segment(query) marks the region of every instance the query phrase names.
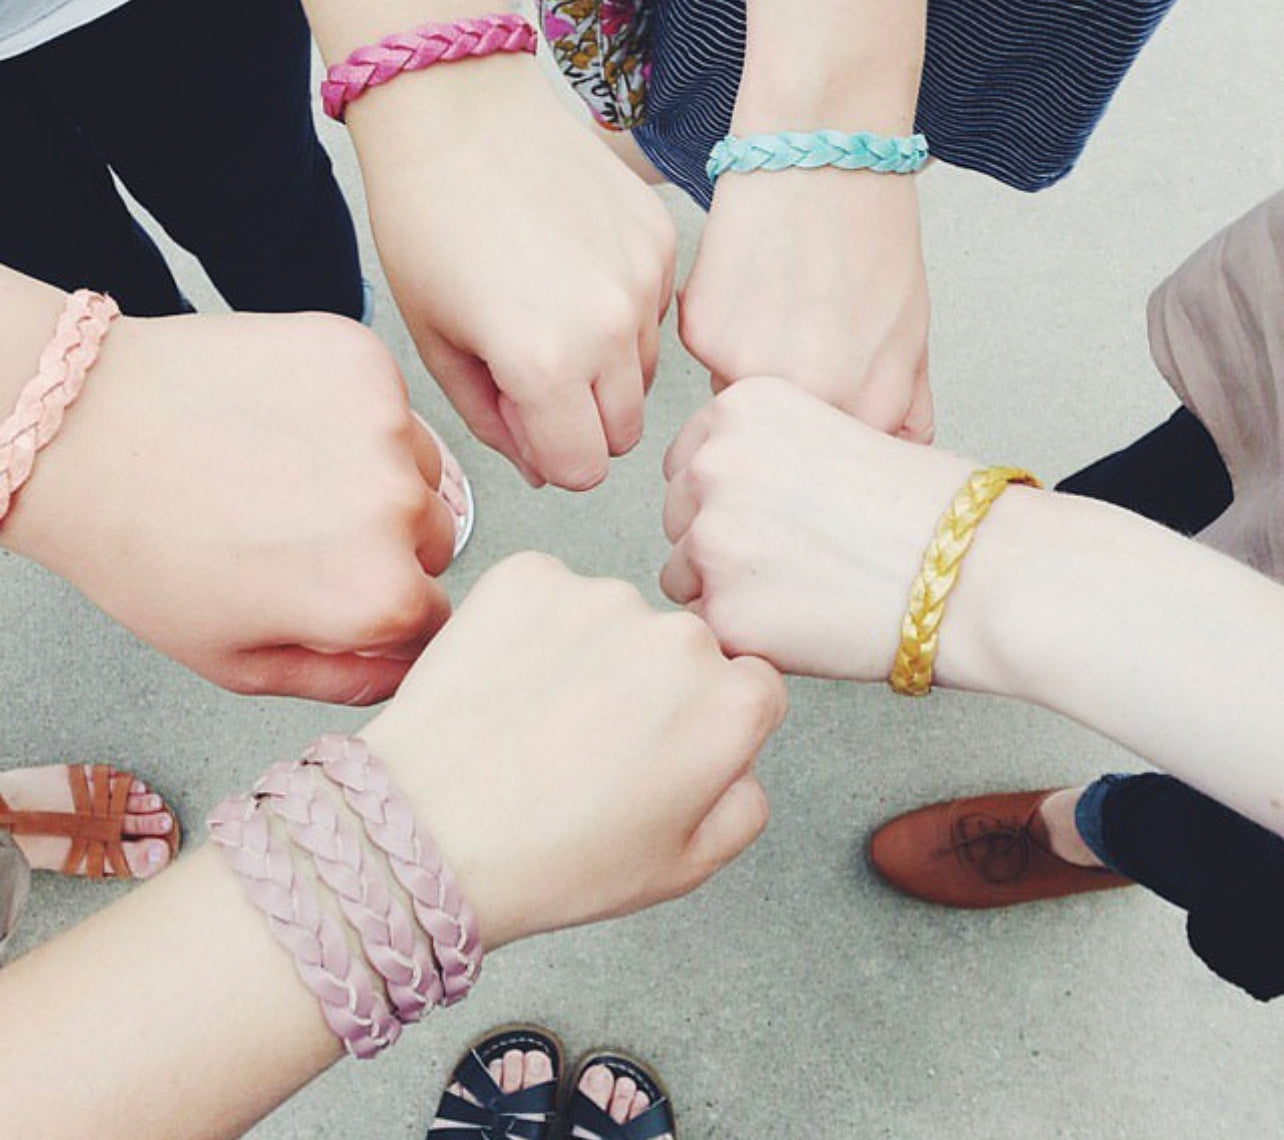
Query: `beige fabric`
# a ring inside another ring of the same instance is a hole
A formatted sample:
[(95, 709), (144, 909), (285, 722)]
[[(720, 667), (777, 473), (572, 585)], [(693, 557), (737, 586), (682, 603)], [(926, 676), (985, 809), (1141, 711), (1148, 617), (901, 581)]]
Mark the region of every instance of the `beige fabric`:
[(1230, 472), (1234, 490), (1234, 504), (1199, 536), (1201, 540), (1280, 580), (1284, 580), (1284, 318), (1284, 192), (1280, 192), (1219, 233), (1191, 257), (1151, 297), (1148, 310), (1150, 342), (1154, 361), (1182, 401), (1205, 424)]
[(17, 845), (6, 831), (0, 830), (0, 963), (4, 961), (6, 947), (24, 908), (29, 892), (31, 877), (30, 867)]

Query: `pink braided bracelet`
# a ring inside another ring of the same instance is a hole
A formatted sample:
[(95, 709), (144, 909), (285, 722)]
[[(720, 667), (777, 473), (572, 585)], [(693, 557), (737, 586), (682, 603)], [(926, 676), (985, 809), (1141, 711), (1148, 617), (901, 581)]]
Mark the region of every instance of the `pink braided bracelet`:
[(325, 778), (315, 766), (281, 763), (270, 769), (254, 788), (286, 826), (293, 843), (310, 853), (319, 878), (335, 895), (347, 921), (358, 934), (367, 958), (384, 980), (399, 1022), (417, 1022), (425, 1009), (442, 1003), (442, 984), (427, 940), (420, 937), (414, 920), (393, 896), (383, 875), (372, 863), (358, 828), (351, 822), (346, 809), (341, 808), (317, 786)]
[(22, 388), (14, 411), (0, 423), (0, 524), (6, 518), (15, 494), (30, 476), (36, 455), (56, 434), (62, 423), (65, 409), (79, 396), (89, 369), (93, 365), (112, 321), (119, 315), (119, 308), (110, 297), (83, 289), (69, 296), (52, 338), (41, 354), (36, 375)]
[(324, 734), (305, 754), (300, 763), (320, 766), (328, 778), (341, 787), (346, 802), (362, 820), (368, 837), (387, 857), (393, 875), (411, 897), (419, 924), (430, 938), (440, 971), (444, 994), (442, 1004), (450, 1005), (467, 995), (480, 971), (482, 951), (476, 917), (462, 898), (453, 877), (430, 838), (418, 830), (411, 807), (393, 785), (384, 766), (359, 738)]
[(334, 918), (323, 910), (313, 887), (296, 872), (288, 845), (274, 835), (269, 816), (252, 797), (239, 796), (224, 800), (207, 819), (211, 837), (232, 869), (237, 872), (252, 903), (267, 915), (272, 934), (293, 955), (299, 976), (317, 998), (328, 1026), (351, 1054), (361, 1059), (371, 1057), (398, 1038), (401, 1026), (365, 961), (352, 955), (347, 938)]
[(439, 63), (452, 62), (469, 57), (482, 57), (498, 53), (535, 53), (537, 40), (536, 31), (528, 21), (515, 13), (498, 13), (446, 23), (429, 23), (408, 31), (385, 37), (376, 44), (355, 49), (345, 60), (330, 67), (321, 87), (324, 112), (331, 118), (342, 121), (347, 106), (371, 87), (386, 83), (407, 71), (421, 70)]

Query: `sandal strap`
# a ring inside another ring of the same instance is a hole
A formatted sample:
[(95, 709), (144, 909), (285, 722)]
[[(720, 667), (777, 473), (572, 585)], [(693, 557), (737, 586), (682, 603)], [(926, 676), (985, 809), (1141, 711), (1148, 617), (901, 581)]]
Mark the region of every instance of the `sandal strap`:
[(619, 1123), (578, 1088), (574, 1092), (567, 1116), (569, 1135), (575, 1137), (591, 1134), (601, 1140), (655, 1140), (671, 1131), (671, 1115), (668, 1102), (664, 1097), (656, 1100), (642, 1112), (627, 1122)]
[(557, 1081), (548, 1081), (506, 1094), (491, 1075), (481, 1057), (473, 1049), (461, 1061), (451, 1078), (476, 1099), (470, 1100), (448, 1091), (442, 1095), (435, 1120), (427, 1132), (433, 1140), (542, 1140), (556, 1105)]
[(44, 836), (71, 839), (61, 870), (64, 874), (76, 874), (84, 866), (83, 874), (90, 878), (104, 878), (109, 866), (114, 876), (131, 877), (122, 843), (124, 819), (133, 778), (102, 763), (90, 766), (88, 775), (82, 765), (67, 765), (67, 781), (73, 802), (73, 811), (67, 812), (14, 810), (0, 797), (0, 826), (15, 835)]

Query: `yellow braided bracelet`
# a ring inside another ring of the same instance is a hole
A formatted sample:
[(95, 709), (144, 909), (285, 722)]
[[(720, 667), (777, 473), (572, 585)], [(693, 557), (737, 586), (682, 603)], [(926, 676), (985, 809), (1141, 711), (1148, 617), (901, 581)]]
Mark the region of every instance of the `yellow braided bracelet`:
[(903, 621), (901, 641), (888, 682), (896, 692), (908, 696), (923, 696), (931, 690), (933, 666), (938, 647), (939, 629), (948, 595), (956, 583), (963, 558), (971, 546), (978, 526), (994, 502), (1011, 482), (1040, 488), (1039, 480), (1028, 471), (1009, 467), (991, 467), (974, 471), (940, 520), (912, 589), (907, 613)]

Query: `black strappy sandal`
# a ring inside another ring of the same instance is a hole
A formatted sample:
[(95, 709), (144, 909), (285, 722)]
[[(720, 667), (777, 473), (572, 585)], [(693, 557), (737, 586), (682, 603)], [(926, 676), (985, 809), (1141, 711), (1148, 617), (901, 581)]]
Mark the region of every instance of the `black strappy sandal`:
[[(675, 1118), (672, 1105), (666, 1089), (658, 1076), (646, 1063), (631, 1055), (617, 1050), (600, 1049), (589, 1052), (580, 1058), (571, 1079), (569, 1101), (565, 1112), (563, 1136), (571, 1140), (655, 1140), (667, 1134), (677, 1137)], [(584, 1072), (597, 1065), (605, 1066), (615, 1078), (630, 1077), (652, 1102), (636, 1117), (624, 1123), (618, 1123), (579, 1089)]]
[[(446, 1090), (443, 1094), (425, 1140), (552, 1140), (558, 1090), (563, 1069), (563, 1049), (560, 1040), (549, 1031), (535, 1025), (512, 1025), (493, 1031), (466, 1052), (453, 1071), (450, 1081), (458, 1084), (474, 1098), (475, 1102)], [(552, 1063), (553, 1075), (549, 1081), (506, 1094), (490, 1075), (487, 1065), (512, 1049), (545, 1053)]]

